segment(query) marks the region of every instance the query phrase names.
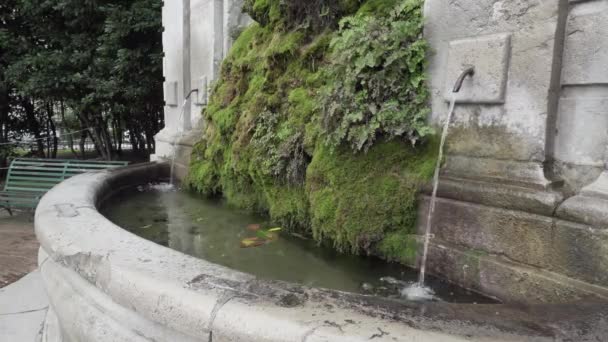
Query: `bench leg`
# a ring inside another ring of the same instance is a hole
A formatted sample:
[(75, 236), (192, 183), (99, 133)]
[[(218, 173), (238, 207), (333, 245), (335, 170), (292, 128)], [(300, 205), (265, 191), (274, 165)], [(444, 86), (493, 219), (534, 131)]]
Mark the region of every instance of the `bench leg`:
[(2, 206), (1, 208), (2, 208), (8, 211), (9, 215), (12, 216), (13, 216), (12, 209), (11, 211), (10, 207), (6, 207)]

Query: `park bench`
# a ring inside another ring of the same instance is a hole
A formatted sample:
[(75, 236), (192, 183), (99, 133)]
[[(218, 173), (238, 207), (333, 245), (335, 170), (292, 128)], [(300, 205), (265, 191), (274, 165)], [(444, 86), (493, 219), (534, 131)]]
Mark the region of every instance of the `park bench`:
[(55, 159), (17, 158), (11, 162), (6, 179), (4, 190), (0, 192), (0, 208), (4, 208), (12, 215), (11, 208), (34, 209), (43, 195), (53, 187), (68, 178), (81, 173), (98, 171), (126, 166), (129, 162), (121, 161), (101, 161), (79, 160)]

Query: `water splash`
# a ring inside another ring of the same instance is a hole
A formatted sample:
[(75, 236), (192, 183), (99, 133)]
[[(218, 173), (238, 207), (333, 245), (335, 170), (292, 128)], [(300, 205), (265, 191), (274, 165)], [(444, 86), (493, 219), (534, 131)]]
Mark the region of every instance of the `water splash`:
[[(439, 181), (439, 176), (441, 165), (443, 159), (444, 147), (447, 136), (448, 135), (449, 127), (453, 114), (456, 102), (456, 97), (457, 93), (452, 93), (452, 96), (447, 117), (444, 124), (440, 143), (439, 152), (434, 174), (432, 195), (428, 212), (424, 242), (424, 246), (418, 284), (415, 285), (422, 288), (424, 288), (427, 259), (432, 227), (432, 220), (435, 207)], [(426, 288), (429, 292), (430, 289)]]
[(412, 285), (402, 289), (400, 295), (410, 301), (431, 301), (436, 300), (436, 297), (434, 291), (428, 287), (422, 285), (418, 283), (411, 284)]
[(177, 190), (177, 189), (174, 184), (168, 183), (160, 183), (158, 184), (150, 184), (148, 189), (161, 192), (169, 192)]
[(158, 183), (154, 184), (150, 183), (150, 184), (138, 186), (137, 189), (140, 192), (153, 191), (164, 192), (162, 193), (171, 192), (177, 190), (178, 190), (173, 184), (169, 183)]

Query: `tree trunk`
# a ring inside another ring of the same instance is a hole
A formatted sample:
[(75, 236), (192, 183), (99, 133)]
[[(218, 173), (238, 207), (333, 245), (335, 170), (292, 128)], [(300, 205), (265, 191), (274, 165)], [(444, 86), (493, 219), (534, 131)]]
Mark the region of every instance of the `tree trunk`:
[(103, 121), (100, 117), (95, 117), (90, 119), (87, 114), (78, 114), (78, 116), (83, 125), (90, 128), (88, 133), (92, 140), (96, 150), (99, 155), (105, 160), (111, 160), (111, 143), (108, 138), (107, 127)]
[(58, 142), (56, 126), (53, 120), (54, 113), (53, 108), (54, 104), (50, 101), (47, 105), (48, 120), (47, 125), (49, 128), (51, 134), (48, 135), (50, 139), (52, 133), (52, 147), (50, 142), (48, 148), (49, 150), (49, 158), (57, 158), (58, 146)]
[(67, 124), (65, 117), (65, 105), (62, 100), (60, 103), (60, 110), (62, 122), (62, 125), (65, 131), (65, 136), (67, 140), (70, 150), (75, 157), (78, 158), (78, 155), (75, 150), (74, 145), (74, 137), (72, 133), (73, 132), (69, 132), (70, 129)]
[(87, 135), (87, 131), (85, 130), (81, 132), (80, 142), (79, 142), (81, 157), (81, 159), (86, 159), (86, 154), (85, 150), (86, 146), (85, 146)]
[(45, 147), (40, 134), (41, 127), (37, 119), (34, 105), (26, 98), (22, 98), (21, 102), (23, 107), (26, 114), (26, 120), (29, 130), (34, 136), (37, 149), (36, 153), (37, 157), (42, 158), (46, 157), (44, 151)]

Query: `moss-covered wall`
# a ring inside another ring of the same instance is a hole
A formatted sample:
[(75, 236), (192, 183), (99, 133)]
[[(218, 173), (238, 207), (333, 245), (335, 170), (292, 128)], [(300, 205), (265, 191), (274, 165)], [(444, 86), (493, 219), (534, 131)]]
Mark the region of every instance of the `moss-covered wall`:
[[(431, 177), (435, 161), (433, 139), (422, 137), (429, 132), (424, 123), (427, 108), (428, 92), (424, 83), (424, 54), (427, 48), (422, 38), (422, 0), (373, 0), (362, 3), (357, 0), (247, 0), (244, 8), (257, 22), (240, 34), (223, 65), (221, 76), (214, 88), (209, 105), (203, 113), (206, 123), (202, 139), (194, 148), (186, 185), (207, 196), (223, 196), (231, 205), (269, 214), (274, 221), (292, 231), (312, 236), (320, 242), (333, 244), (339, 251), (374, 254), (406, 263), (414, 262), (416, 244), (412, 237), (416, 216), (416, 196), (421, 185)], [(355, 40), (366, 37), (367, 32), (381, 43), (360, 44)], [(366, 52), (350, 52), (349, 44), (354, 45)], [(338, 60), (353, 60), (346, 68)]]

